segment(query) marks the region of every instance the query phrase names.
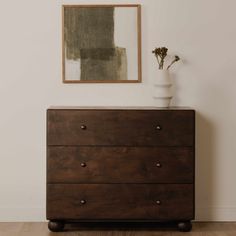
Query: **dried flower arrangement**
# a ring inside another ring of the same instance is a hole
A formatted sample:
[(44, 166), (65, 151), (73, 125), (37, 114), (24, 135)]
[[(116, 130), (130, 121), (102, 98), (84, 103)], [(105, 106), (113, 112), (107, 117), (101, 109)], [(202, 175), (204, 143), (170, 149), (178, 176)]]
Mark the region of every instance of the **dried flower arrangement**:
[[(164, 62), (167, 55), (168, 49), (169, 48), (163, 47), (158, 47), (160, 48), (155, 48), (152, 52), (155, 56), (157, 60), (159, 67), (159, 69), (163, 70), (164, 68)], [(176, 62), (180, 60), (179, 56), (175, 55), (175, 57), (171, 63), (167, 66), (167, 70), (169, 70), (170, 67)]]

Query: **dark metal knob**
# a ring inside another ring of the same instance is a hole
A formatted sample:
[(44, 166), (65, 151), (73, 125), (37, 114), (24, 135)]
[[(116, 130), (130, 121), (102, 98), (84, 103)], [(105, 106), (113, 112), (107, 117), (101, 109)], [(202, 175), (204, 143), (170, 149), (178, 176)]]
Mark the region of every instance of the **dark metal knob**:
[(162, 129), (160, 125), (157, 125), (156, 128), (156, 130), (161, 130)]
[(81, 163), (81, 165), (80, 163), (81, 167), (86, 167), (86, 163)]
[(158, 199), (156, 202), (157, 205), (160, 205), (161, 203), (160, 199), (159, 201)]
[(83, 205), (86, 204), (86, 200), (82, 200), (79, 202)]
[(85, 130), (87, 128), (86, 125), (82, 125), (79, 127), (83, 130)]
[(161, 163), (157, 162), (159, 163), (156, 163), (156, 167), (160, 167), (159, 168), (162, 166)]

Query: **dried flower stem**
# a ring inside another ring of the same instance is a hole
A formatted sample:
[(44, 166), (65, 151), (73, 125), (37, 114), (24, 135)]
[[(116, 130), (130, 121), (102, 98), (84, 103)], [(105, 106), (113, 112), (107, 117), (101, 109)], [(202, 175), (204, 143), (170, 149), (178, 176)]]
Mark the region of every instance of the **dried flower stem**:
[[(160, 48), (156, 48), (151, 52), (154, 53), (156, 58), (157, 58), (157, 61), (159, 65), (159, 69), (163, 69), (164, 65), (164, 60), (167, 55), (167, 53), (168, 49), (166, 47), (162, 47)], [(160, 57), (160, 61), (159, 59)]]
[(168, 71), (170, 67), (176, 62), (180, 60), (180, 58), (176, 55), (175, 54), (175, 58), (167, 68)]
[(158, 63), (158, 64), (160, 70), (160, 62), (158, 56), (155, 55)]
[[(156, 48), (151, 52), (154, 53), (155, 56), (157, 60), (159, 67), (159, 69), (163, 69), (164, 67), (165, 57), (166, 59), (168, 49), (165, 47), (159, 47), (161, 48)], [(167, 68), (167, 70), (176, 62), (180, 60), (180, 58), (176, 55), (174, 59)]]

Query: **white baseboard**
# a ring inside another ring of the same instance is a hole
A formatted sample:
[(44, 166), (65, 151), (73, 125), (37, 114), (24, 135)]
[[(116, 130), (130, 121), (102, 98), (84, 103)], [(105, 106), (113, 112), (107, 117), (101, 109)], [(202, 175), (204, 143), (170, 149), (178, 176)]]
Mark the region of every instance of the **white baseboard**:
[(197, 208), (196, 209), (196, 213), (195, 215), (196, 221), (236, 221), (236, 207), (205, 207), (199, 208), (201, 207)]
[(31, 207), (18, 207), (14, 208), (6, 207), (0, 207), (0, 222), (42, 222), (46, 221), (46, 212), (45, 208), (35, 207), (29, 208)]
[[(28, 207), (9, 208), (5, 207), (0, 207), (0, 222), (42, 222), (46, 221), (46, 212), (45, 208), (35, 207), (30, 208)], [(196, 208), (196, 221), (236, 221), (236, 207), (203, 207), (201, 208)]]

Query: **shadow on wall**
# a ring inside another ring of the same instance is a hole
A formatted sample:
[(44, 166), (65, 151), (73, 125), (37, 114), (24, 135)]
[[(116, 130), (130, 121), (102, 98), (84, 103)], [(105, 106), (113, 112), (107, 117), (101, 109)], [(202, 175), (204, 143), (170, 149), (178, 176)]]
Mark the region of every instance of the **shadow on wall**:
[(171, 102), (171, 106), (177, 106), (178, 103), (179, 105), (179, 94), (181, 93), (180, 88), (177, 82), (175, 81), (177, 81), (177, 77), (176, 73), (172, 72), (170, 72), (171, 82), (172, 80), (172, 85), (171, 90), (172, 88), (172, 93), (173, 97)]
[(212, 203), (214, 203), (214, 195), (216, 184), (215, 172), (214, 163), (215, 163), (214, 158), (215, 155), (214, 150), (214, 139), (215, 135), (214, 132), (214, 128), (210, 120), (208, 119), (200, 113), (196, 111), (196, 151), (195, 164), (196, 162), (195, 177), (196, 184), (195, 191), (196, 213), (196, 220), (209, 220), (214, 219), (214, 214), (212, 206)]

